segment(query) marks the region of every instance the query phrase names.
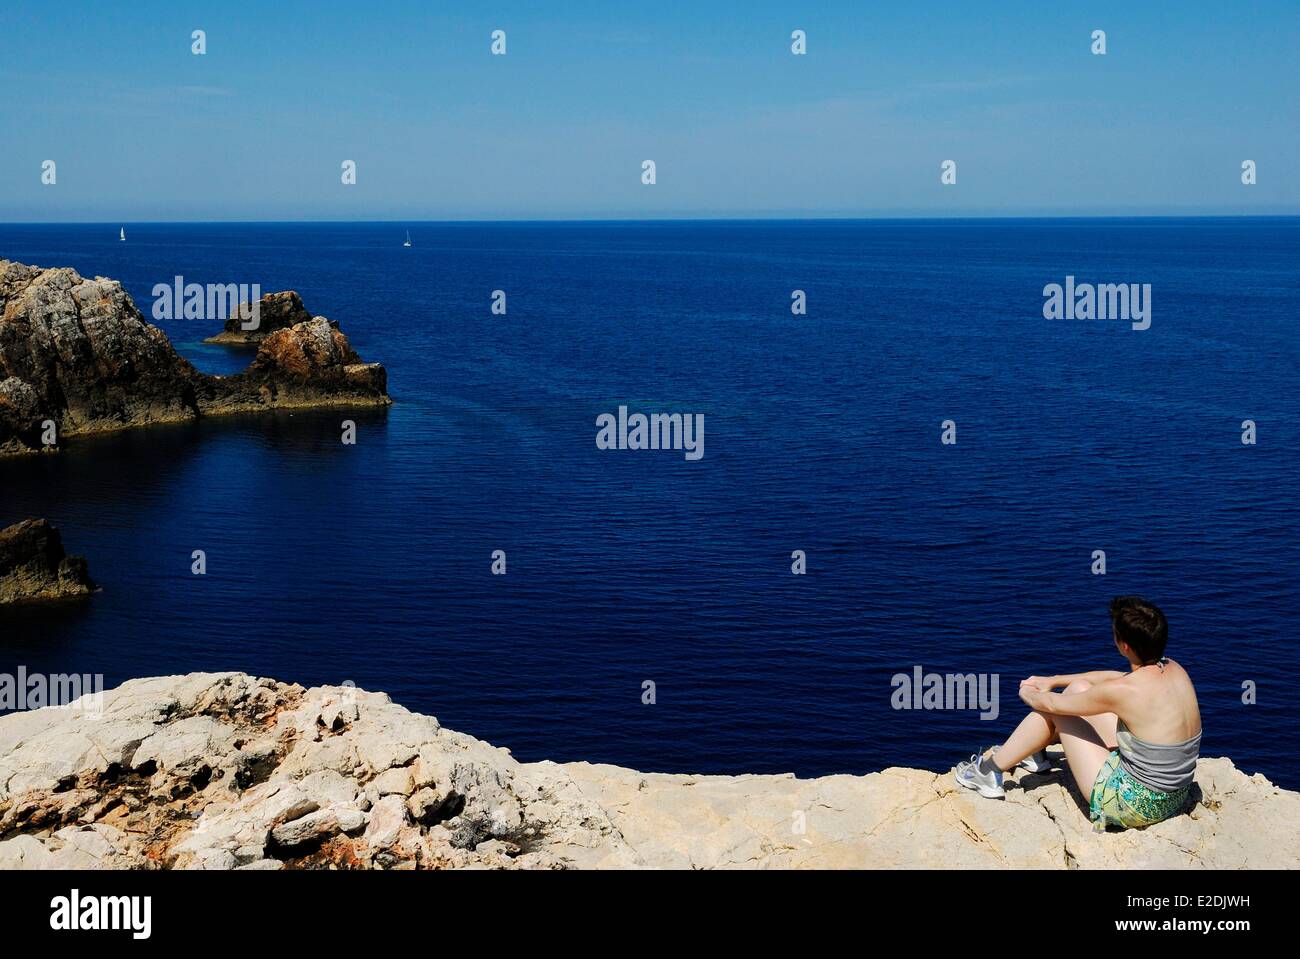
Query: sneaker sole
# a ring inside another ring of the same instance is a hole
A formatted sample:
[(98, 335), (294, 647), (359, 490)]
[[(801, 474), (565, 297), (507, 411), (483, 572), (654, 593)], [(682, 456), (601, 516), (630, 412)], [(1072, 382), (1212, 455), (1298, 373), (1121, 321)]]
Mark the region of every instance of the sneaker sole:
[(968, 782), (962, 779), (954, 772), (954, 779), (960, 785), (966, 788), (976, 790), (982, 797), (993, 799), (1005, 798), (1005, 790), (997, 787), (991, 789), (980, 785)]

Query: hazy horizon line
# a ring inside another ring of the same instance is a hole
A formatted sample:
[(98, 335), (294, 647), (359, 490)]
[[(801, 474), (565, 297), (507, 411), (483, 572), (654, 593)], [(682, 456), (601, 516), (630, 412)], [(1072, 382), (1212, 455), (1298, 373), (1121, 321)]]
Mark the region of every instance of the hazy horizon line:
[(1156, 213), (972, 213), (959, 215), (947, 214), (901, 213), (857, 215), (750, 215), (728, 216), (691, 215), (646, 217), (608, 216), (397, 218), (390, 217), (333, 219), (323, 218), (275, 218), (253, 219), (232, 218), (158, 219), (16, 220), (0, 221), (0, 226), (81, 226), (146, 224), (161, 225), (244, 224), (280, 225), (285, 224), (409, 224), (644, 223), (815, 222), (1020, 220), (1178, 220), (1201, 219), (1244, 220), (1300, 218), (1299, 208), (1291, 212), (1215, 213), (1168, 212)]

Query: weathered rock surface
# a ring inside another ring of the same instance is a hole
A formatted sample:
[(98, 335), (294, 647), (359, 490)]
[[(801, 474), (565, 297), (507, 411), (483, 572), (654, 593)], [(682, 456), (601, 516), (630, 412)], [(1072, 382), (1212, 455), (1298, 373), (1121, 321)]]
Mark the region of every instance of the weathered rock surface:
[(271, 408), (294, 408), (388, 404), (386, 372), (381, 365), (363, 363), (335, 322), (322, 317), (316, 317), (272, 333), (263, 340), (252, 363), (244, 373), (229, 377), (209, 377), (198, 392), (200, 409), (204, 414), (254, 411)]
[(0, 531), (0, 606), (21, 603), (89, 596), (95, 589), (84, 558), (66, 556), (59, 532), (44, 519), (28, 519)]
[(956, 786), (950, 775), (907, 769), (800, 780), (788, 775), (706, 776), (647, 774), (612, 766), (516, 762), (508, 753), (393, 704), (387, 696), (340, 686), (308, 689), (230, 672), (135, 680), (103, 695), (101, 716), (65, 709), (46, 709), (0, 717), (0, 868), (474, 868), (1039, 867), (1044, 868), (1295, 867), (1300, 858), (1300, 796), (1238, 771), (1225, 758), (1200, 761), (1197, 802), (1189, 812), (1145, 830), (1095, 835), (1062, 773), (1017, 775), (1005, 802), (984, 800)]
[[(0, 455), (41, 451), (47, 420), (55, 424), (57, 438), (227, 413), (327, 406), (380, 406), (390, 404), (384, 367), (362, 362), (336, 324), (322, 317), (307, 317), (267, 335), (250, 367), (241, 374), (221, 377), (202, 374), (176, 352), (162, 330), (147, 324), (119, 282), (101, 277), (88, 281), (69, 268), (44, 269), (0, 259)], [(291, 304), (275, 315), (286, 320), (298, 317)]]
[(0, 259), (0, 453), (41, 448), (42, 421), (49, 419), (57, 424), (59, 436), (139, 424), (173, 421), (197, 415), (196, 387), (201, 375), (175, 352), (163, 332), (145, 322), (119, 283), (101, 278), (86, 280), (71, 269), (42, 269)]
[(255, 329), (247, 330), (243, 327), (251, 320), (252, 304), (239, 304), (226, 321), (220, 333), (205, 340), (208, 344), (245, 345), (259, 343), (272, 333), (309, 321), (313, 318), (304, 306), (298, 293), (294, 291), (284, 291), (264, 295), (257, 303), (258, 313), (258, 323)]

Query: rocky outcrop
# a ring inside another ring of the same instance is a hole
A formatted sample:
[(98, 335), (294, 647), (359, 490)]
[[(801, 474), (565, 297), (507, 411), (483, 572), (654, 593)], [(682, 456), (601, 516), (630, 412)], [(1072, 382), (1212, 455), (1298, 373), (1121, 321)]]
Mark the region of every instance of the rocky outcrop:
[(1300, 857), (1300, 796), (1236, 770), (1226, 758), (1200, 761), (1196, 804), (1187, 813), (1145, 830), (1095, 835), (1062, 774), (1017, 774), (1004, 802), (981, 799), (955, 785), (950, 775), (907, 769), (800, 780), (788, 775), (707, 776), (647, 774), (612, 766), (516, 762), (507, 751), (441, 727), (435, 718), (411, 713), (382, 695), (345, 687), (303, 688), (231, 672), (136, 680), (70, 709), (46, 709), (0, 717), (0, 868), (280, 869), (285, 868), (484, 868), (1027, 867), (1031, 868), (1294, 867)]
[(299, 295), (294, 290), (266, 294), (256, 303), (258, 322), (256, 328), (249, 330), (243, 328), (249, 322), (253, 312), (253, 304), (240, 304), (226, 321), (220, 333), (205, 340), (206, 344), (245, 345), (259, 343), (273, 333), (311, 320), (312, 316), (305, 308)]
[(271, 408), (296, 408), (385, 404), (389, 402), (386, 391), (386, 372), (381, 365), (364, 363), (339, 328), (338, 324), (323, 317), (316, 317), (275, 332), (263, 340), (252, 363), (244, 373), (229, 377), (209, 377), (198, 392), (200, 410), (205, 413), (254, 411)]
[(95, 590), (84, 558), (66, 556), (59, 532), (44, 519), (28, 519), (0, 531), (0, 606), (24, 603), (85, 597)]
[(119, 282), (100, 277), (88, 281), (69, 268), (43, 269), (0, 259), (0, 455), (38, 451), (71, 436), (228, 413), (325, 406), (379, 406), (389, 404), (386, 373), (381, 365), (363, 363), (336, 324), (322, 317), (309, 317), (273, 332), (264, 339), (250, 367), (241, 374), (221, 377), (202, 374), (176, 352), (162, 330), (147, 324)]
[(57, 437), (123, 426), (173, 421), (197, 415), (196, 389), (201, 375), (176, 353), (163, 333), (145, 322), (119, 283), (101, 278), (86, 280), (69, 268), (45, 270), (0, 259), (0, 453), (40, 448), (46, 419), (57, 425)]

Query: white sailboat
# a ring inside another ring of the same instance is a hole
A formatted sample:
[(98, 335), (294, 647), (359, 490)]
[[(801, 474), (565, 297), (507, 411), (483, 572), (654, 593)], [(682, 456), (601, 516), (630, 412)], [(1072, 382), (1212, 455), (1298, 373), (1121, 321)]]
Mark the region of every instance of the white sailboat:
[(408, 248), (412, 246), (410, 235), (409, 236), (409, 229), (406, 233), (406, 238), (403, 244), (403, 246)]
[(120, 228), (119, 239), (121, 241), (125, 241), (125, 233), (124, 228)]

